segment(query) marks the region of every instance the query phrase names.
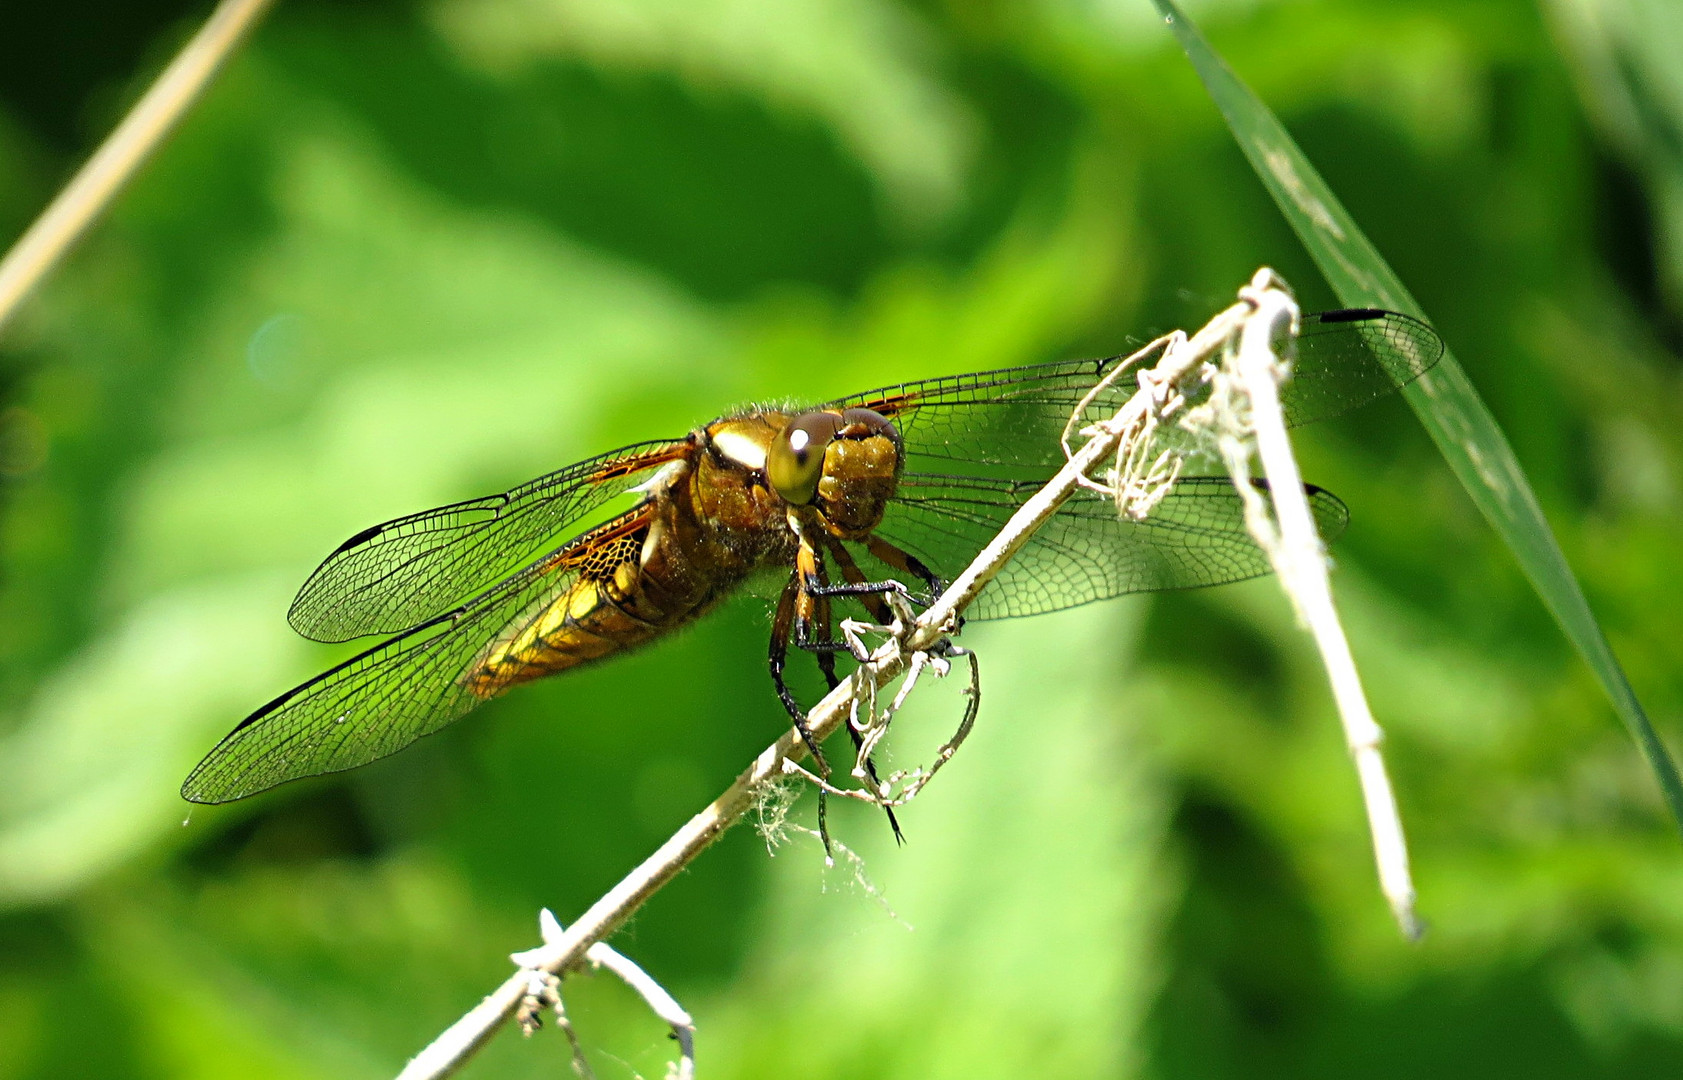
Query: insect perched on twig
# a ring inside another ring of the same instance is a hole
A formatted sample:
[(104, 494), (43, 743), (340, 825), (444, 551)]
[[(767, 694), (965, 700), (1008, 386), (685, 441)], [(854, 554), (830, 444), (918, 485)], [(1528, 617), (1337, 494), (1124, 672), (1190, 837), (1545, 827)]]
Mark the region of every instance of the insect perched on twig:
[[(978, 553), (1023, 501), (1063, 464), (1060, 436), (1077, 407), (1091, 420), (1108, 414), (1138, 389), (1130, 374), (1089, 395), (1121, 360), (1115, 358), (1042, 364), (900, 384), (802, 410), (755, 409), (720, 418), (678, 439), (635, 444), (573, 465), (505, 492), (394, 519), (350, 537), (313, 572), (292, 605), (288, 620), (305, 637), (333, 643), (376, 634), (389, 639), (283, 694), (242, 721), (190, 772), (181, 794), (191, 802), (227, 803), (295, 779), (349, 769), (394, 753), (520, 683), (634, 649), (708, 612), (754, 575), (773, 567), (788, 572), (773, 622), (768, 660), (776, 692), (824, 772), (823, 758), (783, 677), (789, 644), (813, 653), (828, 684), (837, 685), (833, 606), (846, 598), (883, 623), (890, 620), (885, 593), (931, 594)], [(1181, 476), (1141, 521), (1119, 518), (1110, 500), (1091, 493), (1069, 500), (967, 610), (972, 620), (1050, 612), (1126, 593), (1215, 585), (1262, 575), (1269, 565), (1246, 531), (1239, 495), (1222, 476)], [(1443, 345), (1427, 326), (1405, 315), (1365, 309), (1305, 317), (1294, 375), (1283, 391), (1287, 420), (1295, 425), (1335, 415), (1389, 393), (1435, 364)], [(1341, 532), (1347, 511), (1332, 494), (1313, 488), (1310, 499), (1324, 537)], [(564, 534), (629, 494), (634, 504), (570, 539)]]

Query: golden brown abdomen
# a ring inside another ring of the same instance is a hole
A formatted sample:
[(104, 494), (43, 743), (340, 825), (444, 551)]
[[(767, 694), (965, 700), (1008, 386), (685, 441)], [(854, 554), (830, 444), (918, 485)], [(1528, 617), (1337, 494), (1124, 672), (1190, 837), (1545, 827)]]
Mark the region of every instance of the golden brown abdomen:
[(513, 686), (641, 646), (703, 614), (747, 578), (761, 560), (759, 550), (747, 556), (709, 536), (684, 515), (668, 513), (663, 521), (648, 511), (629, 514), (574, 542), (556, 557), (556, 572), (576, 575), (569, 586), (488, 649), (463, 679), (463, 685), (479, 698), (492, 698)]
[(466, 685), (477, 697), (491, 698), (515, 685), (642, 645), (671, 626), (653, 624), (628, 614), (624, 606), (637, 593), (637, 565), (627, 562), (608, 578), (578, 578), (511, 638), (494, 646), (467, 678)]

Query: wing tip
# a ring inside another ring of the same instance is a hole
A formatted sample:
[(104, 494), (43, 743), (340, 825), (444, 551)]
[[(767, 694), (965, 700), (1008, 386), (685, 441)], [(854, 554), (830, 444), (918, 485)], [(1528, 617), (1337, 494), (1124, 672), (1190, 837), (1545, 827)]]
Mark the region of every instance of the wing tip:
[(228, 777), (217, 775), (225, 770), (226, 761), (220, 759), (220, 752), (230, 739), (248, 724), (252, 717), (238, 727), (226, 737), (192, 769), (181, 785), (180, 794), (183, 800), (198, 805), (223, 805), (257, 794), (275, 785), (270, 784), (254, 787), (230, 782)]
[(1428, 346), (1420, 351), (1421, 362), (1409, 381), (1428, 371), (1440, 361), (1446, 351), (1446, 343), (1430, 323), (1417, 316), (1382, 308), (1347, 308), (1314, 313), (1301, 317), (1305, 325), (1332, 327), (1344, 324), (1371, 322), (1405, 327), (1418, 339), (1426, 339)]
[(343, 628), (333, 628), (324, 617), (314, 612), (313, 607), (307, 600), (308, 585), (288, 610), (286, 618), (290, 627), (301, 636), (309, 640), (326, 644), (338, 644), (366, 636), (373, 631), (348, 632)]
[(324, 562), (363, 544), (377, 536), (385, 529), (387, 523), (381, 523), (363, 529), (354, 534), (339, 545), (328, 557)]
[(186, 802), (197, 805), (223, 805), (236, 801), (246, 796), (242, 794), (229, 794), (198, 786), (195, 781), (197, 769), (182, 783), (179, 796)]
[(1317, 485), (1305, 483), (1304, 489), (1323, 541), (1330, 542), (1339, 538), (1348, 527), (1351, 515), (1348, 505), (1334, 493)]

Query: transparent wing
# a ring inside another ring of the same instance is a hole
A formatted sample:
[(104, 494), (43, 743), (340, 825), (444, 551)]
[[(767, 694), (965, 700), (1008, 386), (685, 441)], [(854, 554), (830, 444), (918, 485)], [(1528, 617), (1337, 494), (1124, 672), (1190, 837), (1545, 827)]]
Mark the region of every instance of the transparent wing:
[[(1270, 573), (1269, 562), (1247, 534), (1240, 496), (1225, 478), (1195, 477), (1181, 480), (1143, 522), (1120, 520), (1113, 502), (1088, 491), (1079, 491), (1026, 544), (968, 609), (966, 618), (989, 619), (1045, 613), (1129, 593), (1192, 588), (1234, 582)], [(920, 559), (947, 582), (966, 566), (1040, 484), (978, 477), (911, 474), (903, 478), (901, 488), (876, 534)], [(1345, 505), (1328, 491), (1306, 488), (1321, 535), (1329, 540), (1343, 532), (1349, 518)], [(871, 567), (892, 577), (885, 567)]]
[(564, 529), (637, 484), (649, 470), (687, 456), (692, 445), (688, 439), (635, 444), (561, 469), (501, 494), (469, 500), (394, 519), (356, 534), (329, 555), (304, 584), (287, 615), (298, 633), (317, 641), (340, 642), (367, 635), (396, 633), (421, 626), (520, 566)]
[[(908, 468), (876, 534), (911, 553), (948, 581), (972, 559), (1024, 501), (1064, 463), (1059, 438), (1072, 412), (1123, 357), (1052, 363), (903, 384), (846, 398), (838, 405), (871, 407), (893, 418), (905, 441)], [(1078, 492), (1026, 545), (969, 610), (970, 618), (989, 619), (1056, 610), (1126, 593), (1187, 588), (1244, 580), (1270, 571), (1244, 526), (1241, 501), (1226, 478), (1185, 476), (1143, 522), (1120, 521), (1112, 503), (1089, 492)], [(1419, 377), (1442, 357), (1443, 343), (1427, 325), (1400, 313), (1363, 309), (1314, 314), (1303, 318), (1292, 379), (1281, 390), (1288, 423), (1299, 425), (1330, 417), (1372, 401)], [(1111, 416), (1138, 388), (1132, 376), (1123, 376), (1084, 408), (1080, 425)], [(1308, 489), (1322, 535), (1329, 539), (1343, 531), (1348, 511), (1330, 492)]]
[(1291, 378), (1282, 389), (1282, 401), (1288, 424), (1298, 426), (1340, 415), (1387, 395), (1418, 378), (1437, 363), (1444, 353), (1444, 343), (1428, 324), (1407, 315), (1375, 309), (1346, 309), (1303, 316)]
[(385, 757), (446, 726), (498, 691), (492, 683), (475, 685), (473, 677), (497, 648), (519, 637), (594, 564), (599, 542), (645, 525), (651, 510), (638, 508), (546, 555), (468, 602), (412, 628), (285, 693), (253, 713), (212, 749), (184, 782), (181, 795), (191, 802), (220, 803), (246, 797), (290, 780), (345, 770)]
[[(1090, 390), (1125, 357), (1058, 362), (905, 383), (839, 399), (831, 405), (869, 407), (893, 419), (905, 441), (908, 470), (1045, 480), (1063, 460), (1058, 438), (1072, 412)], [(1337, 415), (1388, 394), (1423, 374), (1442, 357), (1443, 343), (1429, 326), (1408, 316), (1374, 309), (1351, 309), (1303, 317), (1293, 377), (1281, 390), (1288, 423), (1296, 426)], [(1111, 416), (1138, 389), (1134, 377), (1124, 375), (1084, 409), (1082, 425)]]

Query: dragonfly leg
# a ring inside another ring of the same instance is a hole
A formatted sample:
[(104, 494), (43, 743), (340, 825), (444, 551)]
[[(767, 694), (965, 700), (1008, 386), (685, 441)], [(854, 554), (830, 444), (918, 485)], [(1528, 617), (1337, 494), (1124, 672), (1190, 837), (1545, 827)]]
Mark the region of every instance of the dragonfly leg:
[[(857, 596), (878, 623), (889, 627), (895, 620), (895, 611), (907, 611), (904, 601), (915, 599), (900, 581), (868, 582), (856, 562), (839, 540), (826, 537), (827, 546), (848, 580), (846, 585), (832, 585), (820, 576), (808, 579), (806, 587), (809, 592), (830, 597), (841, 595)], [(872, 554), (885, 564), (920, 580), (930, 590), (931, 602), (945, 591), (945, 582), (922, 561), (887, 541), (871, 535), (865, 542)], [(948, 639), (942, 639), (926, 651), (937, 657), (962, 655)], [(965, 622), (961, 617), (956, 624), (961, 629)], [(885, 602), (885, 598), (897, 598), (894, 603)]]
[[(877, 596), (886, 591), (904, 590), (898, 583), (888, 582), (881, 586), (862, 582), (858, 585), (830, 585), (821, 554), (802, 537), (791, 586), (797, 593), (794, 603), (793, 637), (796, 647), (815, 655), (831, 689), (840, 684), (835, 675), (834, 654), (845, 651), (853, 655), (854, 647), (848, 642), (835, 640), (832, 631), (831, 598), (842, 595)], [(876, 600), (876, 607), (865, 601), (874, 614), (879, 607), (886, 611), (880, 600)]]
[(805, 590), (809, 595), (830, 597), (843, 596), (862, 597), (881, 597), (891, 594), (910, 600), (913, 596), (903, 583), (893, 579), (880, 582), (863, 581), (856, 583), (834, 584), (823, 584), (815, 578), (805, 582)]
[[(829, 690), (835, 690), (840, 683), (836, 671), (836, 649), (831, 647), (837, 644), (833, 634), (833, 615), (830, 595), (823, 593), (812, 595), (813, 620), (810, 626), (802, 619), (799, 604), (797, 608), (796, 634), (798, 647), (812, 652)], [(820, 561), (818, 571), (819, 581), (827, 583), (827, 576)]]
[[(932, 602), (945, 591), (946, 583), (925, 564), (914, 556), (895, 545), (875, 535), (866, 538), (867, 549), (877, 558), (887, 565), (918, 578), (929, 588)], [(938, 647), (939, 654), (943, 655), (950, 642), (943, 640)], [(965, 624), (961, 616), (956, 624), (960, 629)]]
[[(819, 573), (807, 572), (804, 588), (813, 595), (858, 597), (875, 619), (884, 626), (894, 622), (893, 613), (908, 611), (907, 603), (917, 599), (901, 581), (891, 579), (880, 582), (869, 582), (840, 542), (826, 537), (829, 549), (848, 579), (847, 584), (829, 584)], [(929, 589), (931, 602), (944, 590), (943, 580), (920, 560), (892, 544), (875, 536), (869, 536), (865, 541), (868, 550), (886, 565), (920, 581)]]
[[(825, 540), (827, 549), (848, 583), (856, 586), (867, 585), (867, 578), (843, 543), (839, 539), (826, 535)], [(886, 625), (893, 620), (893, 612), (875, 589), (855, 594), (870, 615), (877, 623)]]
[[(806, 716), (787, 685), (784, 674), (791, 632), (797, 618), (797, 610), (802, 602), (801, 576), (797, 570), (782, 591), (774, 617), (768, 657), (771, 675), (779, 698), (794, 723), (795, 728), (811, 754), (818, 775), (822, 778), (829, 777), (830, 769)], [(818, 791), (818, 830), (828, 860), (833, 861), (832, 847), (827, 827), (827, 793), (821, 785)]]
[(886, 565), (918, 578), (930, 589), (932, 600), (939, 597), (945, 588), (945, 582), (917, 557), (872, 534), (865, 541), (867, 549)]
[(826, 777), (829, 773), (829, 767), (812, 731), (807, 724), (806, 714), (791, 692), (784, 677), (789, 644), (801, 595), (799, 576), (792, 576), (782, 592), (774, 617), (768, 657), (770, 670), (777, 694), (812, 756), (820, 774)]

